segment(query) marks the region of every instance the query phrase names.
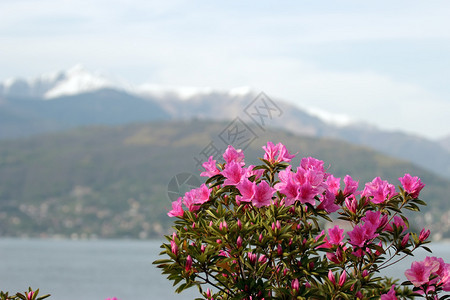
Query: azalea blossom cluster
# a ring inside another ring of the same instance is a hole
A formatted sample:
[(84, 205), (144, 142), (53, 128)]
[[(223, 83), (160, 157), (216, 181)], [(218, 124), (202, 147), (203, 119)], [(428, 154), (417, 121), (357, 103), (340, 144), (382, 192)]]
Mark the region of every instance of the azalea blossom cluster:
[[(430, 258), (424, 262), (417, 262), (405, 273), (408, 279), (402, 287), (397, 287), (392, 279), (379, 277), (381, 270), (395, 263), (419, 248), (429, 250), (426, 246), (430, 232), (424, 228), (420, 233), (413, 233), (402, 210), (406, 209), (417, 211), (424, 202), (418, 198), (424, 185), (419, 178), (406, 174), (398, 179), (401, 185), (397, 191), (394, 185), (378, 177), (360, 187), (359, 181), (347, 174), (342, 180), (327, 172), (322, 161), (312, 157), (302, 157), (297, 167), (290, 164), (297, 154), (291, 154), (283, 144), (269, 142), (263, 147), (264, 153), (261, 165), (246, 165), (243, 151), (229, 146), (223, 155), (225, 163), (219, 164), (211, 157), (203, 165), (204, 170), (200, 175), (207, 178), (206, 182), (173, 202), (168, 215), (176, 218), (173, 235), (166, 237), (169, 243), (163, 244), (161, 253), (170, 257), (155, 262), (175, 284), (184, 282), (177, 288), (177, 292), (196, 285), (205, 299), (363, 299), (380, 297), (384, 300), (410, 298), (419, 295), (427, 296), (450, 290), (449, 269), (442, 259)], [(333, 224), (338, 218), (341, 223)]]

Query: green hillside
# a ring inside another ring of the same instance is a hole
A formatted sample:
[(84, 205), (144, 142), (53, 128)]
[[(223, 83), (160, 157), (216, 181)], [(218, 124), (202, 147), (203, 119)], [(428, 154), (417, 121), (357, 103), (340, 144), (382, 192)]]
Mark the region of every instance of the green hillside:
[[(194, 160), (211, 141), (215, 141), (227, 124), (198, 121), (185, 122), (163, 122), (127, 125), (118, 127), (89, 127), (56, 134), (0, 142), (0, 236), (38, 236), (45, 237), (60, 236), (109, 238), (114, 237), (147, 238), (158, 236), (168, 231), (172, 220), (165, 215), (171, 204), (167, 193), (169, 181), (177, 174), (185, 172), (200, 175)], [(246, 152), (247, 162), (257, 162), (255, 158), (263, 155), (262, 147), (268, 140), (285, 143), (292, 152), (298, 152), (298, 156), (294, 163), (298, 164), (300, 156), (312, 156), (324, 160), (333, 174), (343, 177), (346, 173), (360, 179), (360, 185), (378, 175), (398, 185), (397, 178), (407, 172), (420, 177), (427, 185), (421, 197), (430, 204), (416, 219), (414, 225), (421, 226), (426, 222), (437, 223), (449, 210), (448, 196), (450, 192), (449, 182), (409, 163), (387, 157), (368, 149), (333, 140), (301, 137), (282, 131), (263, 131), (259, 130), (258, 139), (252, 142)], [(445, 236), (447, 229), (441, 222), (434, 230), (439, 230)]]

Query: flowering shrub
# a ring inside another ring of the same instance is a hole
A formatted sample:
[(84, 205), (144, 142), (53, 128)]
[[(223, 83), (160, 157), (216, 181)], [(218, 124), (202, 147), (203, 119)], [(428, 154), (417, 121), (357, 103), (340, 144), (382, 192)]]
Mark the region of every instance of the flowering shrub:
[[(360, 184), (350, 176), (345, 176), (341, 188), (341, 180), (326, 172), (323, 161), (310, 157), (302, 158), (299, 166), (295, 168), (289, 164), (293, 157), (284, 145), (269, 142), (263, 148), (265, 152), (260, 166), (245, 165), (244, 153), (229, 146), (223, 155), (225, 162), (219, 165), (211, 156), (203, 165), (205, 171), (200, 175), (207, 177), (206, 183), (190, 191), (172, 203), (172, 209), (167, 215), (176, 218), (174, 232), (161, 247), (166, 258), (154, 262), (177, 286), (176, 293), (196, 285), (204, 299), (403, 299), (421, 295), (430, 299), (437, 299), (438, 292), (450, 290), (450, 265), (437, 258), (428, 258), (424, 261), (415, 263), (405, 273), (409, 281), (405, 282), (402, 288), (396, 286), (394, 280), (380, 277), (380, 271), (395, 263), (419, 248), (423, 248), (431, 252), (425, 245), (430, 232), (424, 229), (419, 233), (410, 232), (407, 218), (403, 214), (404, 209), (419, 211), (419, 206), (426, 204), (418, 198), (421, 190), (424, 186), (420, 179), (407, 174), (400, 178), (401, 186), (397, 192), (394, 186), (378, 177), (358, 189)], [(340, 220), (338, 225), (332, 225), (335, 218)]]
[(23, 293), (16, 293), (15, 295), (11, 295), (7, 292), (0, 291), (0, 300), (42, 300), (46, 298), (50, 297), (50, 295), (46, 295), (38, 297), (39, 291), (39, 289), (33, 291), (31, 287), (29, 287), (28, 290)]

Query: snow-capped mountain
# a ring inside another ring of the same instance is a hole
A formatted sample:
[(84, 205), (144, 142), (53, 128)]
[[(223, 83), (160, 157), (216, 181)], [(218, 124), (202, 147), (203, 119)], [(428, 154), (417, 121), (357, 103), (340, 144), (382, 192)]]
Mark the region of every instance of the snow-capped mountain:
[(46, 99), (47, 100), (63, 96), (74, 95), (82, 93), (90, 92), (105, 88), (111, 88), (123, 90), (127, 89), (126, 84), (110, 78), (104, 75), (100, 72), (91, 72), (81, 65), (77, 65), (65, 71), (46, 73), (33, 79), (9, 79), (0, 84), (0, 95), (9, 97)]
[[(0, 84), (0, 138), (12, 138), (82, 126), (98, 124), (110, 125), (149, 121), (191, 119), (234, 120), (237, 116), (250, 124), (252, 120), (244, 113), (260, 92), (247, 87), (228, 90), (219, 90), (210, 88), (166, 87), (148, 84), (140, 86), (133, 86), (119, 80), (115, 80), (98, 72), (91, 72), (78, 65), (66, 71), (45, 74), (32, 80), (10, 79)], [(270, 126), (309, 136), (339, 139), (356, 144), (366, 146), (389, 155), (411, 161), (427, 169), (450, 177), (450, 152), (437, 142), (401, 132), (386, 132), (367, 124), (356, 124), (341, 116), (330, 115), (326, 112), (309, 109), (303, 109), (278, 99), (272, 94), (270, 98), (278, 105), (283, 116), (271, 119)]]

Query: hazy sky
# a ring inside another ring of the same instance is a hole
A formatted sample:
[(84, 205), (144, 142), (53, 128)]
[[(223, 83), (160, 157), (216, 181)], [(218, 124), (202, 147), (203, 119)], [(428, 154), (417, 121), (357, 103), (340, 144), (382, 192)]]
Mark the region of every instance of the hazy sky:
[(1, 0), (0, 5), (0, 80), (18, 76), (31, 78), (45, 72), (67, 69), (78, 63), (92, 70), (100, 70), (125, 79), (134, 84), (150, 83), (172, 86), (193, 86), (226, 89), (243, 86), (250, 86), (273, 97), (296, 103), (300, 106), (328, 112), (375, 124), (384, 129), (399, 129), (435, 138), (450, 134), (450, 4), (449, 0), (433, 1), (230, 1), (68, 0)]

